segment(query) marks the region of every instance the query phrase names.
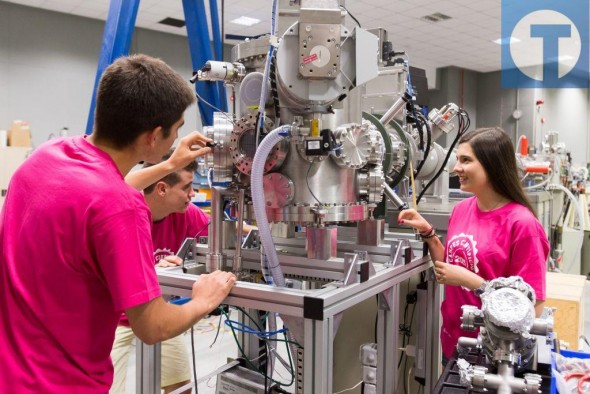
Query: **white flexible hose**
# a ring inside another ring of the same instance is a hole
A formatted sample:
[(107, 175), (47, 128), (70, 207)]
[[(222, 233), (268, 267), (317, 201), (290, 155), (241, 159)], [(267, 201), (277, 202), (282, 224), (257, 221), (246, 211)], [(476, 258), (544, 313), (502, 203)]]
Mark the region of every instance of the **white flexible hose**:
[(263, 179), (265, 163), (269, 154), (276, 144), (289, 135), (290, 126), (282, 126), (275, 129), (266, 136), (261, 142), (256, 151), (252, 166), (251, 177), (251, 187), (254, 211), (259, 233), (266, 258), (268, 262), (268, 267), (274, 283), (277, 287), (285, 287), (285, 279), (280, 266), (277, 254), (272, 237), (270, 227), (266, 213), (266, 208), (263, 184)]
[(574, 205), (579, 219), (580, 231), (581, 234), (580, 239), (580, 244), (575, 253), (567, 270), (566, 270), (564, 266), (563, 272), (569, 272), (569, 270), (574, 264), (581, 250), (584, 238), (584, 217), (582, 209), (578, 201), (570, 190), (559, 184), (552, 184), (548, 186), (551, 188), (558, 189), (564, 192), (569, 197), (571, 201)]

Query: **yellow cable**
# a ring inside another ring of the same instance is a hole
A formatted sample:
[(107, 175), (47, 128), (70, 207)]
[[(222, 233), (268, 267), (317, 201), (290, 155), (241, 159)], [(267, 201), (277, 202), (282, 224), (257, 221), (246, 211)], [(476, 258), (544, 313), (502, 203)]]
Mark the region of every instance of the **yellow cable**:
[(416, 192), (414, 177), (413, 166), (412, 167), (412, 162), (410, 159), (409, 163), (410, 177), (411, 182), (412, 194), (413, 207), (417, 212)]

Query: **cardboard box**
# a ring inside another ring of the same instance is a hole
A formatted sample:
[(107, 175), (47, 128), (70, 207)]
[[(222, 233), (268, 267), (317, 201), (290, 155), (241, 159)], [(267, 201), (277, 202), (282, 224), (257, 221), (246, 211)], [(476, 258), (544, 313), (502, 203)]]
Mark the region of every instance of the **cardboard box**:
[(23, 131), (19, 130), (17, 131), (9, 130), (8, 133), (8, 146), (15, 147), (31, 147), (31, 135), (29, 131)]
[(31, 147), (31, 137), (30, 126), (26, 121), (14, 120), (7, 134), (8, 146)]
[(579, 337), (583, 332), (585, 318), (584, 303), (584, 287), (586, 283), (586, 277), (584, 276), (549, 272), (547, 275), (547, 290), (545, 306), (551, 306), (557, 308), (554, 315), (554, 329), (559, 339), (565, 340), (570, 344), (570, 348), (577, 349)]

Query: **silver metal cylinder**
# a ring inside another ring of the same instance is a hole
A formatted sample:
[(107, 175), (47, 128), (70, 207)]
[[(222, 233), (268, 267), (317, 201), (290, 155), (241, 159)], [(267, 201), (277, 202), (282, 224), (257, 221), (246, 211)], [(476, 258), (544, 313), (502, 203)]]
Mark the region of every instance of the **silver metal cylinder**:
[(242, 270), (241, 247), (242, 240), (243, 234), (243, 222), (244, 202), (244, 198), (245, 192), (243, 188), (238, 191), (238, 200), (237, 207), (238, 211), (237, 224), (237, 229), (236, 227), (237, 234), (236, 251), (234, 256), (233, 269), (233, 273), (238, 273)]
[(213, 187), (211, 190), (211, 210), (209, 235), (208, 238), (209, 252), (206, 257), (206, 269), (208, 273), (210, 273), (221, 268), (223, 262), (222, 247), (222, 228), (223, 206), (223, 194), (224, 188)]
[(408, 204), (401, 199), (393, 190), (391, 187), (384, 182), (383, 185), (383, 190), (388, 199), (393, 203), (396, 208), (400, 210), (408, 208)]
[(337, 227), (306, 227), (306, 241), (307, 257), (311, 259), (327, 260), (337, 255)]
[(407, 98), (406, 97), (402, 95), (397, 99), (387, 111), (380, 119), (381, 124), (386, 125), (392, 120), (393, 120), (398, 113), (403, 109), (407, 102)]
[(221, 228), (222, 228), (222, 240), (221, 244), (223, 249), (232, 249), (236, 248), (236, 222), (232, 220), (223, 220)]
[(476, 338), (464, 337), (460, 337), (458, 341), (458, 345), (461, 347), (466, 348), (474, 348), (478, 347), (479, 344), (477, 339)]

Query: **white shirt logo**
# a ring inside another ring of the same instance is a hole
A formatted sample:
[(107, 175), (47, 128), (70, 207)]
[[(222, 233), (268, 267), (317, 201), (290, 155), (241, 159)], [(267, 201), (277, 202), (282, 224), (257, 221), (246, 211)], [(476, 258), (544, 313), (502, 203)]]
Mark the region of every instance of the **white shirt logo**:
[(463, 266), (473, 272), (478, 273), (478, 265), (479, 261), (477, 257), (477, 241), (474, 240), (472, 235), (469, 235), (462, 233), (453, 236), (448, 242), (447, 247), (447, 263)]

